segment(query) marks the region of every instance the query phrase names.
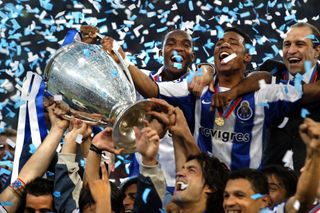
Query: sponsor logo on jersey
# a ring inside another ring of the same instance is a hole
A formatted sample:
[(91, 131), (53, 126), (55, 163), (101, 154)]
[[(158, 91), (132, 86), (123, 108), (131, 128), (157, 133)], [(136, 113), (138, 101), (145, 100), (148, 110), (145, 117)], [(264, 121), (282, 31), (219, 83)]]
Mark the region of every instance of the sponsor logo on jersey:
[(231, 142), (235, 141), (240, 142), (250, 142), (251, 140), (250, 134), (249, 133), (233, 132), (224, 131), (211, 129), (202, 127), (200, 127), (199, 130), (200, 134), (206, 137), (210, 137), (211, 136), (212, 138), (220, 140), (224, 142)]

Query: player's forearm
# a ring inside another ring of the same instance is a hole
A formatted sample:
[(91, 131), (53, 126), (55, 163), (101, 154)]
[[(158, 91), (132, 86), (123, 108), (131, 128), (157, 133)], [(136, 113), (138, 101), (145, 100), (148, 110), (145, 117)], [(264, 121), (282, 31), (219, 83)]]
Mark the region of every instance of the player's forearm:
[(135, 87), (140, 94), (147, 98), (156, 97), (158, 96), (158, 88), (157, 84), (153, 81), (146, 75), (135, 66), (134, 65), (130, 65), (128, 68), (132, 77)]
[(91, 181), (93, 181), (99, 179), (100, 179), (99, 172), (101, 157), (101, 155), (91, 150), (89, 150), (89, 152), (86, 163), (85, 172), (85, 178), (84, 180), (85, 184)]
[(47, 169), (55, 153), (56, 149), (60, 142), (64, 132), (65, 131), (59, 128), (52, 128), (47, 136), (43, 142), (39, 147), (37, 150), (30, 158), (23, 167), (20, 172), (18, 176), (26, 183), (27, 183), (37, 177), (42, 176)]
[(257, 71), (255, 72), (254, 72), (249, 76), (243, 79), (239, 84), (232, 88), (232, 90), (234, 90), (236, 97), (243, 95), (247, 93), (256, 91), (260, 89), (259, 80), (265, 80), (266, 83), (270, 83), (272, 78), (271, 74), (267, 72), (263, 71)]
[(299, 202), (300, 203), (300, 207), (298, 212), (307, 212), (312, 206), (317, 194), (318, 185), (320, 177), (320, 156), (315, 154), (310, 154), (312, 155), (308, 158), (307, 158), (305, 163), (304, 170), (301, 175), (298, 182), (296, 194), (294, 196), (288, 204), (292, 205), (293, 206), (295, 202)]
[(174, 135), (172, 137), (174, 149), (175, 161), (176, 167), (176, 171), (179, 171), (182, 167), (186, 161), (187, 159), (187, 154), (185, 148), (183, 144), (183, 141), (181, 137)]

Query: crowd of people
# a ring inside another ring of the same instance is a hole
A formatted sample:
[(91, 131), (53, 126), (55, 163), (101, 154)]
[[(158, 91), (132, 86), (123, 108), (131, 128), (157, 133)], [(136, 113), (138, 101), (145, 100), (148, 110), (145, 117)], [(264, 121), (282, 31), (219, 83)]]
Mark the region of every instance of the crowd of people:
[[(123, 150), (116, 147), (117, 141), (112, 140), (112, 128), (108, 127), (96, 134), (92, 134), (92, 125), (75, 118), (66, 121), (64, 115), (69, 112), (63, 103), (45, 100), (46, 109), (48, 116), (47, 125), (50, 130), (44, 141), (21, 169), (17, 179), (9, 184), (10, 174), (2, 173), (1, 178), (0, 211), (7, 212), (154, 212), (181, 212), (185, 213), (222, 212), (230, 213), (237, 212), (245, 213), (268, 212), (320, 212), (320, 125), (319, 121), (320, 85), (318, 80), (320, 47), (320, 34), (318, 29), (307, 23), (298, 23), (291, 26), (283, 41), (283, 63), (270, 60), (265, 62), (258, 71), (247, 74), (247, 66), (252, 60), (247, 48), (252, 42), (248, 35), (237, 27), (225, 28), (223, 37), (216, 42), (214, 50), (214, 65), (201, 63), (195, 71), (190, 69), (195, 57), (191, 35), (179, 29), (168, 32), (163, 41), (163, 46), (159, 54), (163, 56), (163, 66), (156, 72), (147, 75), (130, 61), (120, 46), (118, 50), (124, 61), (120, 66), (129, 70), (136, 88), (143, 97), (148, 98), (158, 106), (147, 113), (153, 118), (145, 123), (145, 127), (141, 129), (134, 127), (136, 142), (136, 153), (132, 154), (132, 160), (127, 180), (118, 186), (108, 180), (113, 166), (102, 159), (103, 151), (120, 156)], [(12, 161), (15, 134), (9, 131), (1, 136), (0, 152), (1, 162)], [(98, 29), (90, 26), (82, 26), (79, 34), (82, 41), (90, 45), (97, 43)], [(110, 37), (106, 37), (101, 40), (102, 47), (116, 62), (120, 63), (119, 55), (114, 52), (115, 41)], [(53, 165), (55, 174), (42, 177), (46, 172)], [(80, 165), (78, 159), (86, 159), (84, 170)], [(60, 153), (56, 152), (62, 138), (64, 142)], [(293, 152), (292, 159), (285, 156), (288, 152)], [(283, 158), (292, 168), (284, 167)], [(1, 166), (10, 169), (10, 164), (2, 164)], [(53, 159), (57, 153), (58, 157), (57, 163)]]

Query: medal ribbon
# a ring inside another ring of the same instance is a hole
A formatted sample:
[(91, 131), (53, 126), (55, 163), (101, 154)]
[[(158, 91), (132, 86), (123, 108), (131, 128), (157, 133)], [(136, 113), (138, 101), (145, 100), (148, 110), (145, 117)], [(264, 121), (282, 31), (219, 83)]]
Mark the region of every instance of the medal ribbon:
[[(238, 97), (237, 99), (233, 100), (232, 101), (227, 108), (225, 112), (223, 112), (223, 109), (221, 107), (217, 108), (219, 116), (220, 117), (225, 118), (223, 119), (228, 119), (228, 118), (236, 107), (240, 102), (242, 99), (242, 97)], [(214, 89), (214, 93), (218, 93), (219, 92), (219, 88), (217, 80), (215, 83)]]

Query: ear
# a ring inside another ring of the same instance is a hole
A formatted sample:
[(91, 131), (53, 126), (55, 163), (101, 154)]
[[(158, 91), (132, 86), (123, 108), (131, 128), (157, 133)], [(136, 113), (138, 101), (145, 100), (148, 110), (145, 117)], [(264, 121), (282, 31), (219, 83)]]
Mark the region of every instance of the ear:
[(161, 48), (159, 51), (159, 56), (163, 56), (163, 52)]
[(268, 195), (266, 195), (261, 198), (262, 206), (260, 207), (265, 208), (266, 208), (270, 206), (271, 202), (270, 196)]
[(249, 53), (245, 53), (244, 58), (245, 63), (249, 64), (250, 63), (252, 58), (250, 54)]
[(315, 58), (316, 57), (315, 59), (318, 60), (320, 56), (320, 45), (317, 45), (317, 47), (315, 47), (316, 54)]
[(207, 185), (204, 186), (204, 191), (206, 194), (210, 194), (215, 192), (217, 190), (213, 189)]
[(195, 52), (192, 52), (192, 63), (194, 61), (196, 56)]

